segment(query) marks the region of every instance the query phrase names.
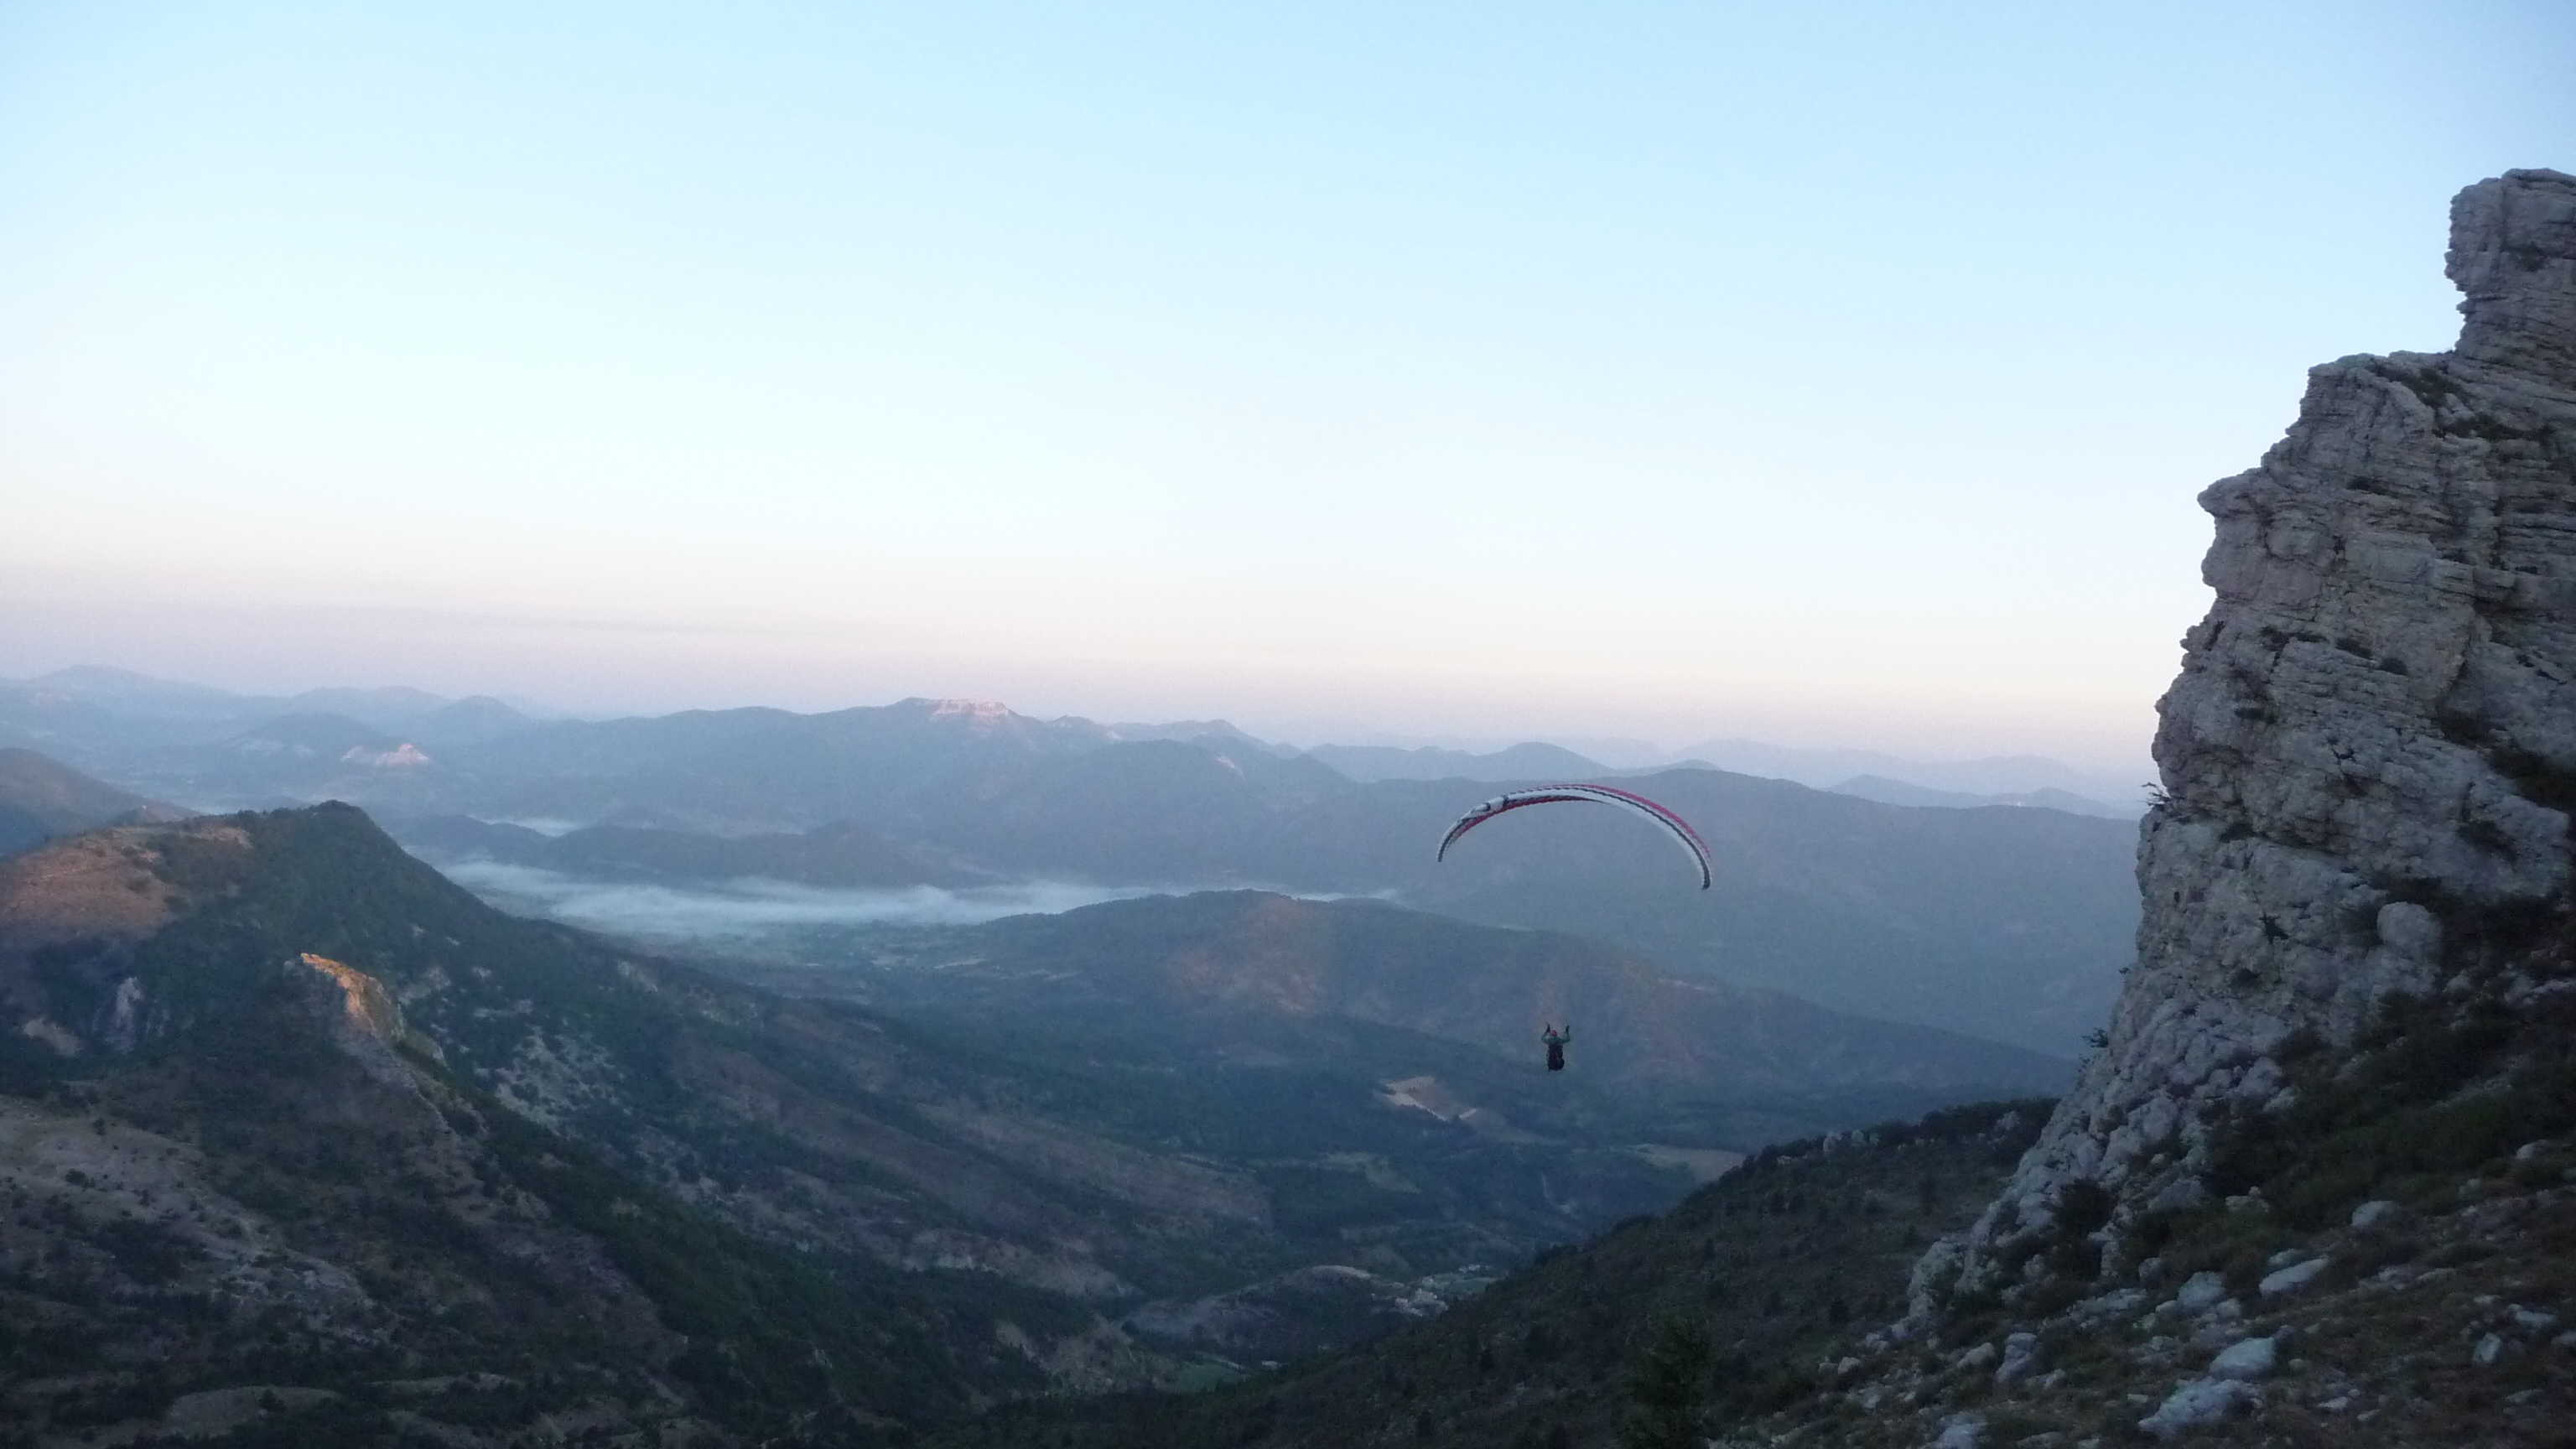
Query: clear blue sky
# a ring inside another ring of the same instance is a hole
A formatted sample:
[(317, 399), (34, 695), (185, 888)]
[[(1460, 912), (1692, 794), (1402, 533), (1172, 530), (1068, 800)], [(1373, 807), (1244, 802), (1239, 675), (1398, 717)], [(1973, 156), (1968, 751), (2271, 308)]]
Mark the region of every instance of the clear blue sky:
[(654, 5), (617, 5), (8, 5), (0, 26), (0, 676), (92, 660), (258, 689), (372, 682), (525, 693), (586, 710), (761, 702), (808, 708), (954, 693), (1106, 718), (1225, 714), (1271, 733), (1750, 735), (1941, 753), (2030, 748), (2107, 763), (2139, 758), (2182, 631), (2202, 611), (2200, 486), (2251, 465), (2291, 418), (2306, 367), (2350, 352), (2443, 349), (2457, 324), (2439, 266), (2449, 194), (2509, 166), (2576, 166), (2576, 5)]

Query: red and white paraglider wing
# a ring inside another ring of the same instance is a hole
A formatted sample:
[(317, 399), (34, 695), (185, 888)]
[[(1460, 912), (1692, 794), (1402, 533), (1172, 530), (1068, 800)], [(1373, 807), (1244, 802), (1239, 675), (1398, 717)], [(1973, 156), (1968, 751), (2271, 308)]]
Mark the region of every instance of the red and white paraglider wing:
[(1670, 809), (1633, 792), (1603, 785), (1557, 784), (1510, 792), (1483, 803), (1460, 818), (1443, 838), (1435, 858), (1444, 860), (1447, 849), (1472, 829), (1504, 813), (1530, 805), (1585, 802), (1610, 804), (1647, 818), (1669, 834), (1687, 853), (1698, 875), (1701, 890), (1710, 888), (1713, 879), (1707, 845), (1690, 825)]

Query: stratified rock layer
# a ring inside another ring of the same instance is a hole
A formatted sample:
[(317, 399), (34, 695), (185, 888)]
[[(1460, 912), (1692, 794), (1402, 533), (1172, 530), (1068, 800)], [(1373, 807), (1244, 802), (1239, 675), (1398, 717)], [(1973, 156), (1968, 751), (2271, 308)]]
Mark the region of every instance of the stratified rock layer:
[(2183, 670), (2163, 701), (2155, 751), (2167, 797), (2142, 823), (2140, 951), (2101, 1051), (1959, 1255), (1969, 1285), (1991, 1280), (1999, 1248), (2046, 1225), (2063, 1183), (2081, 1177), (2111, 1188), (2124, 1221), (2148, 1205), (2185, 1206), (2202, 1196), (2207, 1108), (2228, 1099), (2258, 1104), (2282, 1089), (2271, 1051), (2293, 1031), (2347, 1043), (2390, 992), (2425, 992), (2500, 942), (2513, 921), (2569, 895), (2569, 810), (2576, 807), (2576, 334), (2576, 176), (2518, 170), (2467, 188), (2454, 200), (2447, 273), (2465, 295), (2461, 342), (2448, 354), (2350, 357), (2313, 369), (2297, 422), (2255, 469), (2212, 485), (2199, 499), (2218, 524), (2203, 574), (2218, 598), (2186, 639)]

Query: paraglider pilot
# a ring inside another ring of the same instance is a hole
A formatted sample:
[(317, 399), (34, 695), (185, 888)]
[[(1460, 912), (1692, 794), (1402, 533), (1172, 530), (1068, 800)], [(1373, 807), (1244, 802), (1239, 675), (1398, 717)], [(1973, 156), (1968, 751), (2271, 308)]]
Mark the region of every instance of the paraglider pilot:
[(1571, 1028), (1570, 1020), (1564, 1030), (1560, 1031), (1552, 1024), (1543, 1024), (1542, 1040), (1547, 1052), (1546, 1067), (1551, 1072), (1564, 1070), (1564, 1047), (1570, 1040)]

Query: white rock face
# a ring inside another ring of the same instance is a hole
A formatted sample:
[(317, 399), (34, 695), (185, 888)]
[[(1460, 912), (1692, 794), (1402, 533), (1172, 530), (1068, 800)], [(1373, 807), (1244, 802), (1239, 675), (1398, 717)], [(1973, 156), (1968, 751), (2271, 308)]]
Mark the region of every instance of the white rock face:
[(2261, 1278), (2258, 1288), (2262, 1297), (2269, 1298), (2294, 1294), (2305, 1288), (2330, 1266), (2330, 1258), (2317, 1258), (2272, 1272)]
[(2208, 1378), (2255, 1382), (2268, 1377), (2275, 1371), (2278, 1358), (2276, 1341), (2270, 1337), (2245, 1339), (2218, 1354), (2209, 1367)]
[(2213, 1308), (2226, 1299), (2228, 1295), (2222, 1275), (2214, 1271), (2202, 1271), (2191, 1276), (2178, 1292), (2175, 1301), (2183, 1311), (2196, 1313)]
[(2269, 1054), (2293, 1031), (2348, 1043), (2387, 993), (2429, 991), (2445, 978), (2445, 944), (2500, 908), (2552, 898), (2571, 880), (2567, 808), (2576, 807), (2576, 193), (2576, 176), (2520, 170), (2467, 188), (2454, 200), (2447, 273), (2465, 295), (2462, 339), (2449, 354), (2348, 357), (2313, 369), (2297, 421), (2255, 469), (2212, 485), (2199, 498), (2218, 526), (2202, 572), (2218, 598), (2186, 638), (2183, 670), (2161, 703), (2155, 752), (2168, 798), (2141, 822), (2139, 953), (2101, 1051), (1964, 1246), (1962, 1284), (1997, 1282), (1995, 1259), (2048, 1226), (2059, 1188), (2078, 1177), (2109, 1187), (2120, 1204), (2114, 1230), (2152, 1201), (2197, 1201), (2208, 1152), (2204, 1107), (2277, 1103), (2284, 1078)]
[(2245, 1383), (2237, 1379), (2201, 1378), (2180, 1385), (2153, 1413), (2137, 1421), (2139, 1430), (2168, 1441), (2191, 1429), (2221, 1421), (2244, 1403), (2259, 1400), (2259, 1395)]
[(2003, 1348), (2001, 1362), (1994, 1375), (1995, 1382), (2000, 1385), (2010, 1384), (2032, 1375), (2038, 1369), (2040, 1358), (2040, 1341), (2036, 1332), (2020, 1331), (2008, 1335)]

